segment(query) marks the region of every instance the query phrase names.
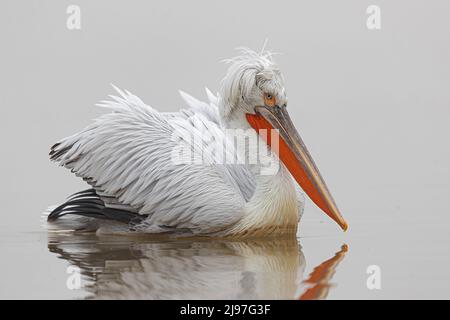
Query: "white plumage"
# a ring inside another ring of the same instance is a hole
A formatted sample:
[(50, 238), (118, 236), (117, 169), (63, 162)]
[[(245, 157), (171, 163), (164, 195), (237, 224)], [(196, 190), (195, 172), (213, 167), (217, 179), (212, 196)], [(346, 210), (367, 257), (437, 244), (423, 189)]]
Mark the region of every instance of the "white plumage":
[[(231, 66), (222, 84), (219, 98), (206, 89), (209, 102), (202, 102), (181, 91), (181, 95), (189, 107), (178, 112), (162, 113), (147, 105), (130, 92), (117, 89), (118, 96), (111, 96), (112, 101), (102, 101), (99, 105), (109, 111), (80, 132), (62, 140), (52, 147), (51, 158), (88, 182), (95, 189), (74, 196), (51, 215), (49, 220), (73, 214), (102, 218), (105, 223), (99, 232), (123, 232), (168, 233), (174, 235), (253, 236), (284, 233), (295, 234), (303, 206), (304, 199), (286, 167), (282, 164), (274, 175), (261, 175), (259, 164), (222, 164), (219, 153), (204, 151), (232, 145), (224, 129), (252, 129), (245, 117), (255, 106), (263, 104), (261, 96), (270, 92), (282, 106), (287, 100), (281, 74), (267, 53), (259, 54), (245, 49), (238, 58), (230, 60)], [(200, 143), (190, 144), (194, 154), (208, 160), (202, 163), (174, 163), (172, 156), (181, 140), (188, 143), (192, 137), (199, 137)], [(268, 157), (279, 158), (266, 146)], [(113, 228), (109, 228), (111, 219), (118, 221)], [(212, 138), (207, 142), (203, 141), (206, 132)], [(260, 140), (258, 133), (253, 131), (254, 138)]]

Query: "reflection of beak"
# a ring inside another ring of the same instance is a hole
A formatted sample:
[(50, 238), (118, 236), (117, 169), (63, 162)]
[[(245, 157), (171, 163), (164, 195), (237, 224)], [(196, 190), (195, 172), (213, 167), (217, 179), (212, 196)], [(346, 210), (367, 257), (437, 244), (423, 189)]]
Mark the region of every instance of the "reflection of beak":
[(303, 283), (311, 285), (299, 298), (301, 300), (324, 299), (328, 295), (328, 291), (331, 286), (330, 282), (332, 278), (336, 271), (337, 266), (344, 258), (348, 250), (348, 246), (345, 244), (341, 246), (341, 250), (335, 253), (334, 257), (325, 261), (318, 266), (314, 268), (313, 272), (309, 276)]
[[(276, 106), (272, 107), (268, 106), (259, 106), (255, 108), (256, 114), (247, 114), (247, 119), (250, 125), (257, 131), (264, 129), (268, 130), (277, 129), (280, 135), (278, 153), (279, 157), (295, 179), (314, 203), (336, 222), (337, 222), (344, 231), (347, 230), (348, 226), (339, 211), (322, 177), (306, 147), (294, 126), (288, 114), (285, 106), (280, 107)], [(264, 137), (269, 146), (273, 145), (269, 137)]]

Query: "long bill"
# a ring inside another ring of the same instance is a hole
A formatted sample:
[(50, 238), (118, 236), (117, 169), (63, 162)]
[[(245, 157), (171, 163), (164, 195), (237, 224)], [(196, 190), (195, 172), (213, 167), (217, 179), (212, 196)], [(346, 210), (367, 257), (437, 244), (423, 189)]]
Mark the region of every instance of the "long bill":
[[(256, 114), (246, 114), (247, 120), (252, 127), (261, 134), (261, 129), (265, 129), (269, 132), (273, 129), (277, 129), (280, 136), (278, 143), (278, 149), (274, 148), (279, 157), (297, 182), (313, 202), (341, 227), (344, 231), (347, 230), (348, 226), (341, 214), (318, 169), (304, 143), (294, 126), (290, 118), (285, 106), (279, 107), (261, 106), (255, 108)], [(261, 135), (270, 147), (274, 144), (270, 139), (270, 134), (267, 136)]]

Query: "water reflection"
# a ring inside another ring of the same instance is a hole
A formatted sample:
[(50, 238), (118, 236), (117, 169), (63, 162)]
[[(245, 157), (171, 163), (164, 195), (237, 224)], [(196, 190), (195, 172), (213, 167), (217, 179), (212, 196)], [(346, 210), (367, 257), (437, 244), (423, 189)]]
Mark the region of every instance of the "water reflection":
[(348, 250), (348, 246), (344, 244), (340, 251), (336, 252), (334, 256), (318, 265), (309, 276), (303, 283), (310, 286), (305, 291), (299, 298), (301, 300), (310, 300), (325, 299), (327, 296), (329, 291), (332, 286), (330, 281), (335, 273), (338, 265), (344, 258), (346, 253)]
[(83, 276), (83, 288), (88, 299), (299, 299), (326, 298), (329, 288), (329, 282), (334, 273), (338, 262), (344, 258), (344, 248), (332, 258), (319, 265), (304, 282), (303, 277), (306, 262), (297, 238), (257, 241), (194, 240), (160, 241), (147, 239), (98, 237), (93, 234), (61, 234), (49, 233), (48, 247), (51, 252), (56, 253), (71, 264), (79, 267)]

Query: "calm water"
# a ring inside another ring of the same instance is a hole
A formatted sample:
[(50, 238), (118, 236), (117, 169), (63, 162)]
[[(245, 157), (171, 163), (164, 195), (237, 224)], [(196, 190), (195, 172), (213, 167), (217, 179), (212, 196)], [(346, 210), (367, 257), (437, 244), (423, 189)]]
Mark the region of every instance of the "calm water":
[[(1, 294), (2, 298), (24, 297), (33, 298), (132, 299), (308, 299), (327, 298), (334, 286), (333, 277), (348, 252), (347, 245), (339, 246), (329, 252), (327, 257), (315, 265), (308, 268), (301, 242), (296, 239), (233, 241), (196, 239), (198, 240), (156, 241), (148, 238), (124, 237), (98, 237), (93, 234), (64, 234), (50, 233), (46, 236), (41, 233), (29, 233), (20, 235), (3, 236), (3, 246), (14, 245), (20, 249), (9, 253), (12, 276), (4, 277)], [(27, 261), (28, 250), (44, 250), (49, 251), (36, 261)], [(17, 265), (21, 258), (27, 265), (28, 272), (18, 275), (23, 286), (18, 287), (14, 263), (19, 270), (25, 266)], [(78, 271), (81, 275), (80, 288), (76, 288), (76, 278)]]
[[(436, 232), (420, 240), (416, 222), (399, 227), (398, 221), (385, 221), (373, 219), (370, 224), (354, 222), (354, 227), (360, 232), (352, 231), (346, 233), (334, 232), (334, 225), (305, 219), (300, 229), (305, 235), (296, 239), (233, 241), (200, 239), (190, 240), (155, 240), (150, 238), (128, 237), (98, 237), (93, 234), (48, 233), (44, 228), (33, 232), (23, 232), (4, 229), (0, 237), (1, 263), (0, 298), (107, 299), (112, 298), (163, 299), (264, 299), (417, 298), (448, 298), (449, 276), (448, 271), (448, 244), (444, 226), (437, 228), (433, 222), (420, 224), (423, 230), (432, 227)], [(377, 265), (381, 271), (381, 290), (368, 290), (366, 283), (369, 276), (366, 272), (369, 265)], [(80, 287), (76, 289), (75, 275), (80, 272)], [(384, 228), (382, 235), (375, 231), (380, 227)]]

